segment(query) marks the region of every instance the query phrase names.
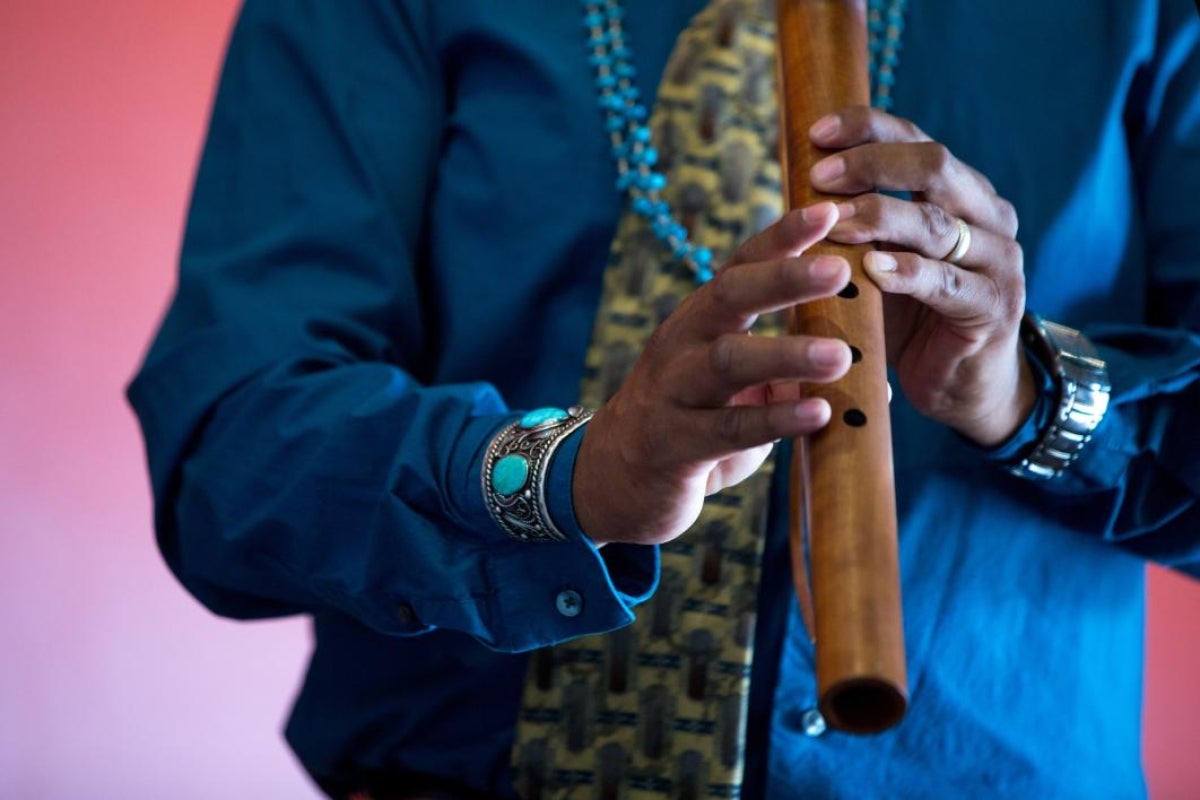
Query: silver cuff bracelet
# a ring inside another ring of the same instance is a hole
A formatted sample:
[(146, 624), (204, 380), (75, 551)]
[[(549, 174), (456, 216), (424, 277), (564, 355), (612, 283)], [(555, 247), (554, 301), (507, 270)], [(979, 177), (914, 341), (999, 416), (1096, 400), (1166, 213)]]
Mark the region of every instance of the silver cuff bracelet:
[(549, 464), (554, 453), (563, 440), (590, 419), (594, 412), (575, 405), (570, 409), (544, 408), (529, 412), (524, 417), (501, 430), (492, 440), (485, 455), (482, 473), (482, 490), (488, 511), (497, 524), (514, 539), (527, 542), (544, 541), (561, 541), (567, 538), (555, 525), (550, 516), (546, 501), (545, 488)]

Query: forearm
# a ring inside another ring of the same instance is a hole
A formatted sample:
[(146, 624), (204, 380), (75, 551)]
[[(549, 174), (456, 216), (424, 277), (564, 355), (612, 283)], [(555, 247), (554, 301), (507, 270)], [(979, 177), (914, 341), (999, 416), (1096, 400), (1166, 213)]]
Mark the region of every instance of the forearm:
[[(488, 516), (480, 487), (481, 455), (494, 432), (511, 418), (495, 391), (483, 384), (425, 388), (396, 367), (380, 363), (322, 363), (307, 357), (276, 366), (239, 387), (220, 401), (160, 502), (159, 535), (165, 557), (188, 588), (215, 611), (238, 616), (333, 608), (385, 633), (403, 635), (441, 627), (465, 632), (498, 649), (522, 649), (626, 624), (632, 617), (628, 607), (649, 591), (656, 577), (656, 555), (651, 549), (637, 557), (614, 551), (607, 562), (578, 533), (562, 543), (521, 543), (507, 537)], [(566, 586), (587, 598), (581, 613), (569, 618), (555, 609), (555, 597)], [(570, 517), (569, 480), (560, 480), (568, 505), (558, 515)]]

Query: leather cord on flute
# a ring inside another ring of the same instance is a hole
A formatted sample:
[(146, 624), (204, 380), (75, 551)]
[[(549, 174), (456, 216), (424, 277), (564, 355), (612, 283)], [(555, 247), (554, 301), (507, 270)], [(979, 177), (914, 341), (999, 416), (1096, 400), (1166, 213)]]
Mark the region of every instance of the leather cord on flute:
[[(851, 262), (851, 282), (839, 296), (799, 306), (792, 310), (789, 328), (794, 333), (841, 338), (851, 346), (853, 364), (845, 377), (833, 384), (804, 386), (806, 394), (826, 398), (832, 409), (831, 423), (820, 432), (797, 443), (793, 466), (792, 553), (797, 592), (816, 646), (819, 707), (826, 720), (836, 728), (857, 733), (876, 733), (897, 724), (907, 708), (907, 688), (899, 581), (897, 529), (881, 293), (862, 270), (862, 258), (870, 245), (850, 246), (824, 242), (809, 251), (840, 256)], [(831, 198), (811, 188), (810, 167), (825, 154), (811, 144), (807, 131), (818, 118), (851, 105), (869, 105), (865, 0), (777, 0), (780, 74), (781, 152), (788, 208), (798, 208)]]

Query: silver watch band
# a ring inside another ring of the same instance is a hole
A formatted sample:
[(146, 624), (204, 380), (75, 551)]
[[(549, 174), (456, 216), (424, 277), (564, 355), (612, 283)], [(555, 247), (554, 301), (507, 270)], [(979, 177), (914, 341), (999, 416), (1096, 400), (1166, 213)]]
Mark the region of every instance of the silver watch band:
[(1032, 451), (1008, 470), (1013, 474), (1030, 480), (1048, 480), (1059, 476), (1075, 462), (1108, 410), (1111, 388), (1106, 364), (1090, 341), (1080, 331), (1044, 319), (1034, 313), (1027, 313), (1022, 323), (1022, 339), (1031, 353), (1040, 360), (1054, 378), (1059, 388), (1058, 405), (1049, 425)]

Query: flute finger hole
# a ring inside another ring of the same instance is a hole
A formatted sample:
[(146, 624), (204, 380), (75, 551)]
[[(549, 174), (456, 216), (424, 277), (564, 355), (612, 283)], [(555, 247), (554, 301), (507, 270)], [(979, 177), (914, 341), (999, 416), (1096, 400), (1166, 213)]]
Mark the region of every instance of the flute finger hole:
[(859, 290), (857, 286), (854, 282), (849, 282), (838, 294), (838, 296), (847, 299), (853, 299), (857, 297), (859, 293)]
[(860, 363), (863, 357), (862, 351), (858, 348), (851, 345), (850, 347), (851, 359), (852, 363)]
[(843, 413), (843, 419), (845, 423), (853, 427), (861, 427), (867, 424), (867, 416), (860, 409), (850, 409)]

